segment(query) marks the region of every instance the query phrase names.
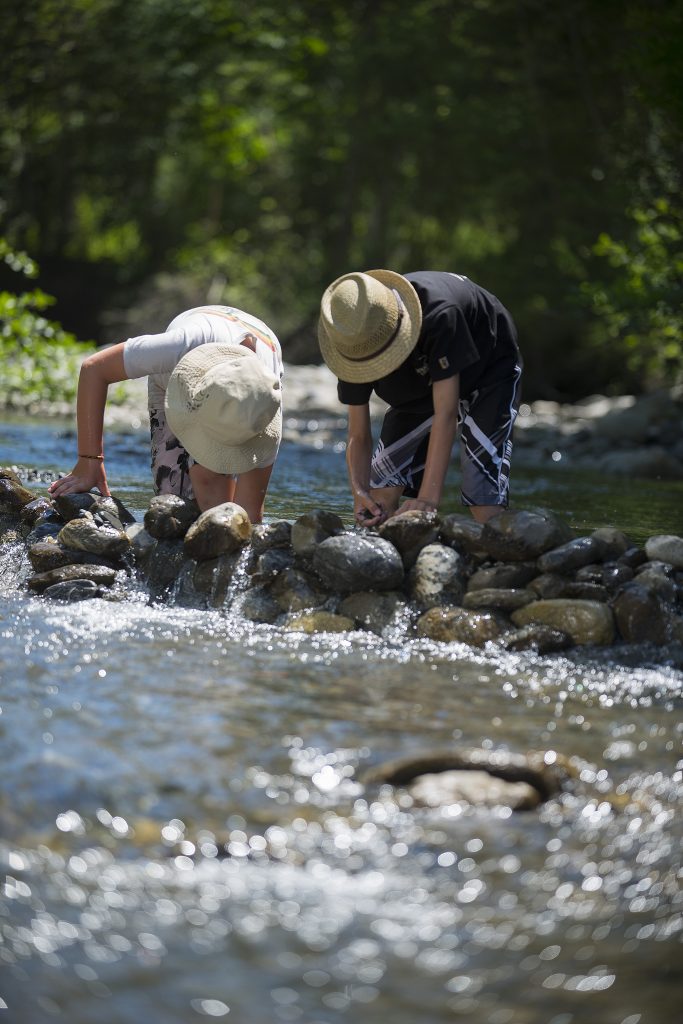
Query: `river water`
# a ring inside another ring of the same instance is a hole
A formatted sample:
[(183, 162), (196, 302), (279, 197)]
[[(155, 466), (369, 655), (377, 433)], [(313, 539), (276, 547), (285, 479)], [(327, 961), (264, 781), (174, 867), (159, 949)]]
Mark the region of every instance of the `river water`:
[[(581, 650), (545, 658), (412, 640), (398, 621), (381, 637), (363, 633), (309, 636), (244, 622), (230, 605), (212, 612), (149, 604), (142, 589), (120, 600), (58, 605), (30, 597), (21, 585), (30, 569), (21, 550), (8, 542), (0, 551), (0, 823), (4, 886), (0, 912), (0, 996), (3, 1020), (18, 1024), (157, 1024), (222, 1019), (248, 1024), (294, 1021), (303, 1024), (437, 1024), (458, 1019), (478, 1024), (668, 1024), (681, 1016), (681, 652), (671, 649)], [(455, 805), (444, 811), (417, 809), (399, 791), (364, 789), (363, 771), (397, 755), (469, 746), (572, 757), (579, 777), (567, 792), (532, 812), (487, 811)], [(516, 505), (553, 507), (581, 530), (614, 524), (641, 540), (652, 533), (681, 532), (682, 485), (592, 479), (550, 467), (516, 473)], [(290, 518), (317, 506), (347, 514), (342, 452), (333, 434), (328, 442), (285, 446), (273, 479), (269, 518)], [(52, 424), (17, 422), (0, 425), (0, 463), (53, 470), (70, 466), (74, 435)], [(115, 493), (140, 516), (149, 499), (145, 440), (121, 433), (108, 443), (108, 471)]]

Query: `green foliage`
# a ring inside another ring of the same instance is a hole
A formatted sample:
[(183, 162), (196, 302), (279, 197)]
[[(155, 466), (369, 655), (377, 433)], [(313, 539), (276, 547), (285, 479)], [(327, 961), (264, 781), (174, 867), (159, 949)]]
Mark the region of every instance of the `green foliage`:
[[(39, 288), (17, 294), (7, 291), (0, 291), (0, 362), (4, 369), (0, 381), (0, 406), (25, 410), (40, 401), (74, 403), (79, 366), (82, 359), (92, 347), (88, 348), (43, 313), (56, 301)], [(12, 269), (28, 277), (36, 277), (38, 270), (36, 264), (24, 253), (14, 251), (4, 239), (0, 239), (0, 259)]]
[(632, 230), (627, 240), (617, 240), (603, 232), (593, 248), (593, 253), (612, 268), (611, 277), (598, 283), (584, 282), (583, 289), (598, 318), (597, 334), (608, 338), (612, 347), (617, 346), (630, 373), (650, 385), (666, 385), (683, 380), (683, 211), (665, 199), (659, 199), (650, 206), (632, 210)]

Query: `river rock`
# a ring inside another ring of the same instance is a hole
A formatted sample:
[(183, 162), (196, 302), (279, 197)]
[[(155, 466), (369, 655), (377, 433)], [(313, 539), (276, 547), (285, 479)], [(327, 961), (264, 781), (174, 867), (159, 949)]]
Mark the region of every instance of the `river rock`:
[(344, 525), (339, 515), (323, 510), (313, 510), (299, 517), (293, 524), (291, 528), (291, 544), (296, 555), (305, 561), (313, 559), (319, 545), (329, 538), (339, 535), (344, 532)]
[[(250, 562), (255, 560), (262, 554), (269, 550), (289, 548), (291, 543), (292, 526), (287, 520), (279, 520), (272, 523), (256, 525), (253, 529), (250, 541), (251, 548), (250, 553)], [(252, 570), (248, 566), (248, 571)]]
[(593, 536), (575, 538), (560, 546), (547, 551), (538, 558), (537, 564), (540, 571), (563, 574), (572, 572), (598, 560), (605, 550), (605, 546), (600, 539)]
[(478, 559), (483, 559), (487, 558), (487, 552), (482, 544), (483, 524), (478, 523), (469, 516), (453, 513), (442, 518), (439, 530), (439, 538), (446, 544), (453, 547), (462, 552), (467, 553)]
[(572, 528), (553, 513), (545, 510), (540, 512), (507, 510), (494, 516), (484, 524), (482, 535), (482, 543), (491, 558), (500, 561), (526, 561), (537, 558), (545, 552), (569, 541), (573, 538)]
[(500, 643), (505, 650), (512, 651), (533, 650), (542, 655), (564, 650), (574, 645), (572, 639), (567, 633), (557, 629), (537, 623), (533, 623), (510, 632), (505, 633), (501, 638)]
[(20, 511), (20, 522), (31, 529), (35, 527), (44, 517), (50, 515), (53, 511), (50, 500), (40, 496), (22, 507)]
[(64, 525), (64, 522), (54, 509), (51, 509), (39, 518), (25, 539), (28, 546), (50, 538), (56, 538)]
[(323, 540), (315, 550), (313, 561), (315, 570), (325, 585), (334, 593), (344, 593), (369, 590), (392, 590), (402, 586), (404, 575), (403, 561), (396, 548), (388, 541), (380, 537), (355, 533), (346, 533)]
[(274, 579), (280, 572), (293, 566), (295, 557), (292, 551), (284, 548), (272, 547), (263, 551), (254, 562), (250, 560), (246, 569), (251, 576), (252, 584), (256, 585)]
[(125, 531), (130, 540), (134, 558), (136, 564), (145, 570), (148, 559), (155, 547), (156, 541), (147, 531), (141, 523), (135, 523), (127, 527)]
[(40, 574), (66, 565), (83, 564), (106, 564), (111, 568), (115, 569), (116, 565), (100, 556), (88, 552), (65, 548), (54, 539), (47, 539), (27, 547), (28, 558), (35, 573)]
[(537, 600), (537, 594), (528, 589), (498, 588), (488, 588), (466, 592), (462, 602), (463, 607), (476, 610), (490, 608), (509, 613), (530, 603)]
[(156, 539), (172, 539), (183, 538), (192, 524), (200, 516), (200, 510), (195, 500), (187, 500), (172, 494), (162, 494), (152, 497), (149, 507), (144, 516), (144, 526), (148, 533)]
[(677, 599), (677, 587), (675, 582), (672, 578), (672, 568), (665, 563), (657, 562), (648, 562), (636, 572), (635, 579), (639, 584), (666, 601), (672, 603)]
[(246, 511), (240, 506), (232, 502), (227, 502), (203, 512), (187, 531), (184, 540), (185, 553), (189, 557), (199, 561), (216, 557), (236, 551), (249, 541), (252, 531), (252, 526)]
[(486, 642), (496, 639), (503, 631), (503, 626), (493, 614), (467, 610), (463, 608), (447, 608), (433, 607), (427, 611), (417, 620), (417, 635), (441, 642), (459, 642), (482, 648)]
[(617, 529), (609, 527), (603, 527), (594, 530), (590, 536), (600, 544), (602, 549), (602, 560), (604, 561), (616, 559), (623, 555), (632, 546), (630, 541), (626, 534)]
[(541, 796), (537, 789), (526, 782), (512, 782), (490, 775), (487, 771), (467, 770), (455, 770), (434, 774), (426, 774), (420, 776), (407, 788), (415, 804), (434, 808), (460, 803), (489, 808), (500, 806), (508, 807), (514, 810), (526, 810), (536, 808), (541, 802)]
[(625, 565), (635, 570), (647, 561), (647, 556), (643, 548), (636, 546), (632, 546), (622, 555), (618, 557), (617, 562), (622, 565)]
[(18, 512), (36, 499), (35, 493), (24, 487), (15, 473), (8, 469), (0, 469), (0, 509), (7, 512)]
[(186, 559), (183, 539), (175, 540), (154, 540), (153, 545), (146, 555), (145, 560), (145, 574), (152, 597), (159, 598), (171, 588), (180, 574)]
[(379, 526), (378, 531), (379, 536), (387, 540), (394, 545), (401, 555), (405, 570), (408, 571), (414, 564), (420, 552), (425, 546), (433, 544), (439, 535), (439, 519), (436, 513), (417, 510), (409, 510), (395, 515)]
[(77, 580), (90, 580), (99, 586), (109, 587), (114, 583), (117, 570), (100, 565), (81, 565), (73, 564), (54, 569), (31, 577), (27, 581), (28, 588), (40, 594), (49, 587), (59, 583)]
[(305, 573), (294, 568), (284, 570), (278, 574), (271, 587), (271, 594), (282, 612), (295, 612), (317, 607), (324, 603), (326, 595), (313, 585)]
[(564, 593), (565, 588), (567, 584), (567, 579), (555, 573), (543, 573), (538, 576), (529, 582), (528, 589), (532, 590), (540, 599), (553, 599), (561, 597)]
[(282, 611), (281, 607), (267, 588), (262, 586), (255, 586), (247, 591), (241, 599), (240, 612), (243, 617), (253, 622), (271, 624), (275, 623)]
[(206, 598), (208, 605), (215, 608), (223, 607), (230, 589), (240, 557), (240, 552), (228, 553), (213, 559), (205, 559), (197, 563), (192, 573), (192, 585), (196, 593)]
[(111, 496), (95, 496), (95, 500), (88, 510), (98, 524), (107, 525), (118, 530), (122, 530), (136, 522), (135, 516), (117, 497)]
[(614, 617), (611, 610), (607, 605), (594, 601), (563, 599), (539, 600), (512, 613), (511, 618), (513, 623), (518, 626), (524, 626), (531, 623), (541, 623), (569, 634), (576, 645), (604, 645), (612, 643), (615, 637), (615, 628)]
[(469, 579), (467, 587), (468, 592), (476, 590), (493, 588), (514, 589), (524, 588), (533, 579), (539, 574), (535, 562), (524, 562), (511, 564), (499, 564), (478, 569)]
[(460, 605), (463, 597), (465, 572), (463, 558), (456, 550), (440, 544), (429, 544), (421, 550), (408, 577), (409, 595), (419, 609), (425, 610), (438, 605)]
[(628, 566), (617, 563), (605, 565), (602, 570), (601, 581), (608, 591), (613, 591), (634, 578), (634, 570)]
[(64, 581), (48, 587), (44, 590), (42, 596), (49, 599), (62, 601), (68, 603), (74, 603), (92, 599), (98, 597), (100, 593), (100, 587), (96, 582), (84, 579), (78, 579), (71, 581)]
[(645, 552), (649, 560), (667, 563), (678, 569), (683, 569), (683, 537), (672, 535), (656, 535), (648, 539), (645, 545)]
[(578, 581), (568, 581), (561, 596), (565, 598), (606, 602), (609, 598), (609, 591), (600, 583), (594, 583)]
[(64, 522), (81, 517), (82, 512), (88, 511), (95, 515), (98, 511), (102, 513), (104, 518), (109, 514), (115, 514), (122, 527), (132, 524), (136, 519), (119, 499), (112, 496), (105, 497), (93, 492), (73, 493), (57, 496), (52, 499), (52, 504)]
[(339, 605), (339, 613), (353, 620), (356, 627), (363, 628), (380, 635), (391, 623), (396, 621), (397, 616), (406, 609), (406, 603), (403, 595), (397, 592), (385, 592), (381, 593), (366, 591), (351, 594), (344, 598)]
[(315, 611), (300, 613), (288, 619), (284, 624), (284, 630), (290, 632), (295, 631), (309, 634), (321, 632), (344, 633), (354, 629), (355, 625), (354, 621), (348, 617), (323, 610), (315, 610)]
[(63, 547), (83, 551), (109, 559), (116, 559), (130, 550), (130, 541), (124, 530), (117, 530), (107, 526), (98, 525), (90, 513), (84, 512), (81, 518), (70, 520), (62, 529), (58, 535), (57, 540)]
[(636, 580), (625, 585), (613, 600), (613, 610), (619, 632), (624, 641), (628, 643), (647, 643), (664, 644), (668, 638), (669, 621), (666, 609), (656, 592), (644, 586)]

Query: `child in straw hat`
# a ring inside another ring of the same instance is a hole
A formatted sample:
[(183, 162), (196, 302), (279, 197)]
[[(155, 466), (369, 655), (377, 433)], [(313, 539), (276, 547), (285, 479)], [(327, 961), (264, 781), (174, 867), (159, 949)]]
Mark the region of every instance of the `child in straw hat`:
[(103, 421), (108, 385), (125, 379), (148, 376), (148, 400), (151, 432), (152, 470), (155, 493), (172, 493), (185, 498), (195, 497), (202, 511), (231, 500), (244, 507), (253, 523), (261, 523), (266, 492), (282, 434), (281, 401), (282, 358), (278, 339), (263, 322), (239, 310), (224, 306), (204, 306), (182, 312), (162, 334), (139, 336), (99, 351), (84, 360), (80, 373), (77, 398), (78, 460), (71, 473), (49, 485), (51, 496), (98, 489), (102, 495), (109, 495), (103, 452)]
[[(462, 275), (430, 271), (402, 275), (385, 269), (342, 275), (329, 286), (322, 297), (318, 334), (323, 359), (338, 378), (338, 399), (348, 406), (347, 463), (357, 523), (376, 526), (397, 512), (401, 495), (407, 497), (400, 510), (438, 510), (457, 429), (461, 424), (462, 501), (481, 523), (507, 506), (512, 427), (517, 414), (522, 363), (511, 316), (497, 298)], [(373, 391), (389, 405), (374, 455), (368, 402)]]

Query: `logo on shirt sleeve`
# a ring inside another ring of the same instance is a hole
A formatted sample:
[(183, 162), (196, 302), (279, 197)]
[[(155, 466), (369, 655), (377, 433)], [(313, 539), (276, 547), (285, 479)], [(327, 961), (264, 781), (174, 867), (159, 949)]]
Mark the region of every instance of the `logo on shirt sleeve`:
[(444, 370), (448, 369), (450, 364), (448, 358), (445, 356), (443, 356), (438, 358), (438, 364), (441, 369)]

